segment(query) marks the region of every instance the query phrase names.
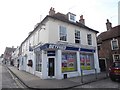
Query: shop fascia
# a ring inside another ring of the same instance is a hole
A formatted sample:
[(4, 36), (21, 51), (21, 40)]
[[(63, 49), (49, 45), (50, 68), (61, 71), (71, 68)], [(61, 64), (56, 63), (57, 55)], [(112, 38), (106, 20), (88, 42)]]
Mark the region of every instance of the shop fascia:
[(35, 53), (41, 51), (41, 50), (54, 49), (67, 50), (79, 51), (86, 52), (90, 52), (94, 53), (95, 52), (95, 48), (92, 49), (79, 47), (72, 46), (61, 44), (55, 44), (47, 43), (43, 45), (41, 45), (38, 47), (34, 48), (34, 51)]

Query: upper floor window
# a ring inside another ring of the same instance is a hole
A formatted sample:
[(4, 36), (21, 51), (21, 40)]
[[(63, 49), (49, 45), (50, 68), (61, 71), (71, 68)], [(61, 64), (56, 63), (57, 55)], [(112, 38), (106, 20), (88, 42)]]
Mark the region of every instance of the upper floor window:
[(119, 49), (118, 44), (118, 40), (117, 39), (113, 39), (112, 41), (111, 39), (111, 46), (112, 50), (118, 50)]
[(76, 22), (76, 15), (72, 13), (69, 12), (68, 15), (69, 20), (73, 22)]
[(63, 41), (67, 41), (67, 32), (66, 27), (62, 26), (60, 26), (59, 29), (59, 40)]
[(81, 43), (80, 40), (80, 31), (76, 30), (75, 31), (75, 43), (81, 44), (79, 43)]
[(92, 45), (92, 35), (91, 34), (87, 34), (87, 37), (88, 45)]

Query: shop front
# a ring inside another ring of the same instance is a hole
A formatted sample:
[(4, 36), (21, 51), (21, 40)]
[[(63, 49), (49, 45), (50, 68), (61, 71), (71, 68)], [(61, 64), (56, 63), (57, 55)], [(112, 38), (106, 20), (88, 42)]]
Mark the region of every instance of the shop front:
[(83, 70), (83, 73), (86, 74), (94, 73), (94, 71), (95, 67), (98, 71), (99, 73), (99, 69), (98, 65), (99, 63), (95, 60), (98, 60), (96, 54), (97, 56), (95, 49), (90, 49), (78, 47), (75, 46), (55, 44), (46, 43), (46, 44), (39, 46), (34, 49), (36, 64), (35, 74), (43, 79), (53, 78), (60, 79), (68, 78), (73, 77), (80, 76), (81, 74), (81, 70)]

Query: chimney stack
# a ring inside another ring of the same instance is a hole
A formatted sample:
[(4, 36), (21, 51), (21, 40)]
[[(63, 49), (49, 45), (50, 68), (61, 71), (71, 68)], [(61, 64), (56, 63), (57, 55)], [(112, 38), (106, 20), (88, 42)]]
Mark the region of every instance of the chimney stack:
[(109, 22), (108, 18), (107, 21), (106, 25), (107, 31), (112, 29), (112, 24), (113, 23)]
[(83, 15), (81, 15), (80, 18), (79, 22), (85, 25), (85, 20), (83, 19)]
[(55, 13), (54, 7), (53, 9), (51, 6), (49, 13), (50, 16), (54, 15)]

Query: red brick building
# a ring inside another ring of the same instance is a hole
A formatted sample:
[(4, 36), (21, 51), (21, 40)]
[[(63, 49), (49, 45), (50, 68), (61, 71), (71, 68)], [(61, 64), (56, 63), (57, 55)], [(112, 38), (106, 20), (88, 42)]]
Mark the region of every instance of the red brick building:
[(101, 33), (97, 38), (98, 48), (99, 60), (101, 71), (105, 71), (107, 68), (107, 71), (112, 62), (119, 60), (120, 60), (120, 25), (113, 27), (112, 28), (112, 24), (109, 22), (108, 18), (107, 21), (106, 25), (107, 31)]

